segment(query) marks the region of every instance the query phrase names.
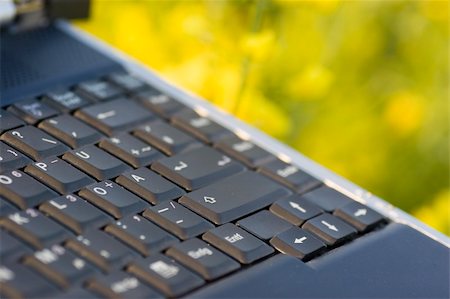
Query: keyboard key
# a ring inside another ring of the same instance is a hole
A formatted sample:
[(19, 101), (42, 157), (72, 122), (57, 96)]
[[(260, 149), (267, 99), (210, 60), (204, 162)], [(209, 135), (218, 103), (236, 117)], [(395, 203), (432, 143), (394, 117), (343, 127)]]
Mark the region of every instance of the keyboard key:
[(314, 204), (318, 206), (322, 209), (328, 212), (331, 212), (336, 209), (342, 207), (347, 204), (353, 202), (353, 200), (341, 193), (335, 190), (325, 186), (321, 186), (323, 187), (318, 188), (307, 193), (302, 195), (301, 198), (309, 201)]
[(57, 288), (39, 275), (23, 265), (15, 263), (5, 264), (0, 265), (0, 298), (45, 298), (57, 294)]
[(1, 136), (1, 139), (5, 141), (12, 146), (36, 160), (40, 160), (52, 156), (57, 156), (62, 154), (69, 149), (67, 146), (57, 140), (36, 127), (30, 126), (25, 126), (7, 132)]
[(14, 170), (0, 174), (0, 195), (4, 197), (22, 209), (36, 206), (42, 202), (54, 197), (58, 194), (28, 175), (18, 170)]
[(214, 227), (213, 225), (201, 217), (175, 202), (164, 202), (156, 206), (149, 208), (144, 211), (143, 216), (153, 221), (162, 227), (176, 235), (181, 239), (188, 239), (197, 236)]
[(140, 127), (134, 131), (134, 135), (135, 135), (146, 142), (154, 146), (167, 155), (171, 156), (177, 153), (199, 147), (201, 144), (194, 139), (183, 132), (172, 126), (168, 124), (163, 122), (158, 121), (150, 124), (144, 125)]
[(21, 212), (17, 212), (8, 216), (0, 221), (0, 226), (3, 227), (12, 234), (30, 244), (34, 247), (40, 249), (44, 248), (47, 245), (53, 244), (62, 240), (68, 236), (67, 232), (64, 228), (43, 215), (39, 211), (32, 209), (28, 209)]
[(168, 119), (175, 113), (187, 107), (176, 100), (168, 96), (163, 94), (155, 89), (151, 88), (150, 89), (138, 92), (134, 96), (139, 102), (152, 111), (165, 118)]
[(131, 260), (133, 256), (132, 250), (111, 236), (100, 230), (93, 229), (84, 232), (83, 235), (79, 235), (74, 239), (70, 239), (66, 242), (65, 246), (101, 269), (106, 273), (115, 267), (121, 267)]
[(176, 199), (185, 194), (185, 191), (166, 179), (145, 167), (143, 167), (120, 175), (116, 180), (116, 182), (153, 204), (157, 204), (162, 202)]
[(229, 177), (203, 188), (187, 194), (180, 198), (179, 202), (200, 215), (217, 224), (221, 224), (235, 220), (265, 207), (277, 200), (285, 197), (289, 195), (290, 191), (265, 177), (255, 172), (245, 172)]
[(20, 119), (10, 112), (6, 111), (7, 110), (0, 109), (0, 133), (11, 129), (17, 128), (17, 127), (25, 125), (25, 122)]
[(99, 141), (102, 136), (99, 132), (84, 123), (73, 117), (69, 115), (65, 114), (57, 117), (46, 120), (40, 123), (39, 127), (48, 133), (61, 140), (73, 148), (81, 147), (82, 146), (95, 143)]
[(236, 159), (240, 161), (249, 167), (254, 168), (267, 162), (275, 159), (275, 156), (264, 150), (253, 143), (249, 141), (243, 140), (238, 137), (234, 135), (225, 138), (216, 143), (215, 146), (227, 154)]
[(93, 204), (110, 214), (116, 218), (121, 218), (127, 215), (140, 212), (146, 208), (147, 204), (138, 197), (115, 183), (110, 181), (105, 181), (93, 184), (86, 187), (79, 192), (79, 195), (86, 199)]
[(185, 109), (177, 113), (171, 119), (174, 125), (188, 132), (204, 142), (211, 143), (220, 139), (227, 135), (233, 134), (228, 130), (206, 117), (198, 115), (194, 110), (189, 109)]
[(357, 233), (356, 229), (346, 223), (338, 218), (333, 216), (329, 214), (323, 214), (307, 221), (302, 227), (302, 228), (311, 232), (316, 235), (321, 239), (328, 245), (333, 246), (343, 242), (353, 237)]
[(263, 210), (246, 218), (240, 220), (236, 223), (239, 227), (243, 228), (254, 235), (263, 240), (268, 240), (276, 235), (293, 227), (293, 225), (286, 221), (276, 216), (267, 210)]
[(111, 99), (120, 96), (122, 93), (120, 89), (108, 82), (100, 80), (90, 80), (92, 81), (87, 81), (80, 84), (75, 89), (77, 93), (82, 95), (93, 101), (102, 101)]
[(106, 180), (117, 176), (126, 171), (131, 170), (131, 167), (127, 165), (118, 159), (106, 152), (93, 145), (91, 145), (68, 152), (61, 157), (70, 163), (98, 180)]
[(41, 101), (55, 108), (60, 111), (65, 112), (69, 112), (78, 109), (91, 103), (90, 101), (83, 97), (69, 90), (63, 88), (59, 88), (45, 94)]
[(136, 138), (128, 134), (122, 134), (117, 136), (106, 139), (101, 141), (99, 145), (100, 147), (121, 159), (136, 168), (150, 165), (154, 161), (165, 156), (157, 150), (151, 146)]
[(33, 163), (25, 168), (25, 172), (26, 172), (55, 190), (62, 194), (70, 193), (77, 191), (87, 185), (95, 182), (94, 180), (81, 171), (62, 160), (55, 157), (49, 158)]
[(83, 280), (94, 272), (94, 268), (88, 264), (85, 260), (76, 256), (60, 245), (54, 245), (49, 248), (46, 248), (36, 252), (31, 256), (25, 257), (24, 264), (32, 268), (61, 288), (64, 289), (68, 289), (72, 284), (76, 284)]
[(24, 120), (30, 124), (34, 124), (43, 119), (45, 119), (55, 115), (58, 113), (56, 110), (41, 102), (35, 99), (31, 99), (29, 100), (21, 101), (10, 106), (8, 110), (14, 113)]
[(227, 156), (223, 155), (214, 149), (209, 147), (200, 147), (200, 148), (176, 155), (172, 157), (161, 159), (152, 164), (152, 169), (156, 171), (187, 190), (194, 190), (210, 184), (216, 181), (237, 173), (243, 171), (244, 167)]
[(94, 228), (102, 226), (109, 222), (112, 219), (94, 206), (79, 197), (75, 195), (66, 195), (54, 199), (44, 203), (39, 208), (41, 211), (49, 215), (54, 219), (69, 228), (77, 234), (80, 234), (89, 228)]
[(120, 271), (115, 272), (105, 276), (100, 276), (88, 282), (87, 287), (90, 291), (94, 292), (105, 298), (128, 298), (139, 299), (162, 298), (162, 295), (157, 292), (148, 286), (142, 283), (135, 277)]
[(142, 81), (126, 73), (115, 73), (107, 76), (107, 80), (109, 81), (128, 92), (134, 92), (147, 88), (147, 84), (146, 84)]
[(295, 194), (287, 198), (276, 201), (270, 208), (271, 212), (297, 226), (299, 226), (309, 219), (310, 219), (322, 213), (323, 211), (319, 207), (304, 199), (300, 195)]
[(299, 193), (303, 193), (310, 190), (314, 189), (322, 184), (319, 180), (313, 177), (305, 172), (301, 170), (295, 165), (289, 164), (277, 159), (273, 161), (263, 164), (260, 166), (258, 171), (262, 173), (292, 189)]
[(325, 247), (326, 248), (324, 243), (314, 236), (306, 231), (297, 227), (292, 227), (292, 228), (279, 234), (270, 240), (270, 244), (276, 248), (278, 251), (301, 259), (306, 262), (316, 255), (324, 251)]
[(97, 104), (84, 108), (75, 112), (75, 116), (86, 122), (109, 136), (111, 136), (116, 133), (133, 128), (135, 126), (151, 119), (153, 115), (141, 106), (135, 102), (125, 98), (122, 98), (111, 101)]
[(24, 167), (26, 165), (32, 161), (27, 157), (18, 151), (4, 143), (0, 141), (0, 167), (1, 171), (16, 169)]
[(113, 235), (140, 253), (145, 256), (156, 253), (178, 242), (178, 239), (176, 238), (148, 220), (138, 215), (130, 215), (106, 227), (105, 231)]
[(274, 249), (252, 235), (230, 223), (226, 224), (206, 232), (203, 236), (203, 239), (214, 246), (218, 248), (239, 261), (244, 264), (249, 264), (274, 252)]
[(168, 250), (166, 254), (172, 257), (185, 266), (200, 274), (205, 280), (212, 280), (222, 276), (240, 268), (240, 264), (234, 260), (208, 244), (201, 240), (195, 238), (175, 245)]
[(384, 217), (380, 214), (373, 210), (355, 201), (337, 209), (334, 213), (334, 215), (340, 218), (349, 223), (356, 228), (361, 232), (364, 232), (369, 230), (384, 221)]
[(0, 217), (4, 217), (8, 215), (17, 211), (18, 211), (17, 207), (11, 204), (7, 201), (4, 198), (0, 197)]
[(198, 276), (177, 263), (162, 255), (153, 255), (138, 263), (132, 263), (126, 270), (139, 278), (153, 286), (167, 296), (174, 297), (179, 296), (204, 284), (204, 281)]
[(16, 261), (20, 259), (24, 255), (32, 252), (30, 248), (26, 246), (21, 242), (9, 234), (2, 230), (0, 230), (0, 251), (1, 263)]

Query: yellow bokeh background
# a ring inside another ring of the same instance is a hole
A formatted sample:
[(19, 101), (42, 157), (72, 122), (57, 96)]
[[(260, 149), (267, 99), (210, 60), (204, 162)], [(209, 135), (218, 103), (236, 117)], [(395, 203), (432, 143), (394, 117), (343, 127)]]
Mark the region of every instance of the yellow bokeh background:
[(446, 234), (450, 234), (449, 141), (449, 72), (449, 1), (290, 1), (286, 0), (236, 1), (135, 1), (93, 0), (91, 19), (75, 23), (81, 28), (95, 35), (148, 65), (166, 79), (198, 94), (288, 144), (308, 156), (408, 212)]

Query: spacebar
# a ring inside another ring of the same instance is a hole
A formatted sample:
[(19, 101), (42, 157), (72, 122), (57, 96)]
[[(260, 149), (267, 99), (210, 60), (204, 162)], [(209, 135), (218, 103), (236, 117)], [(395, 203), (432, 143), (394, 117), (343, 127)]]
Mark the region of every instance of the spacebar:
[(247, 171), (227, 178), (203, 188), (187, 194), (180, 198), (179, 202), (199, 214), (208, 219), (216, 224), (221, 224), (235, 220), (265, 207), (277, 200), (287, 196), (292, 193), (287, 189), (258, 173)]

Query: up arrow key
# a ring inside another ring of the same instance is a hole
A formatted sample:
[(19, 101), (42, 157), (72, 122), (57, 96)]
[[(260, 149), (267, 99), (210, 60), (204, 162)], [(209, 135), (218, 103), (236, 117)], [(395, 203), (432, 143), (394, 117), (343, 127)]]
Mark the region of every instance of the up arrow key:
[(365, 216), (367, 213), (367, 209), (358, 209), (354, 214), (355, 217)]

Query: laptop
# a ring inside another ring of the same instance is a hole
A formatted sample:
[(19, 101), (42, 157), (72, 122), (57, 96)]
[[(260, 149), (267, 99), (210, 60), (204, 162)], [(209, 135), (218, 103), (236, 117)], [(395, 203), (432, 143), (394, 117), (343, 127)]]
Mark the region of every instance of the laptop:
[[(1, 32), (0, 195), (0, 298), (449, 298), (450, 239), (413, 217), (312, 161), (293, 149), (242, 122), (194, 95), (165, 81), (140, 63), (74, 27), (64, 20), (48, 21), (47, 15), (69, 17), (86, 15), (88, 1), (46, 1), (54, 6), (51, 14), (41, 13), (46, 6), (35, 6), (34, 16), (20, 15)], [(14, 13), (14, 5), (29, 3), (6, 1)]]

